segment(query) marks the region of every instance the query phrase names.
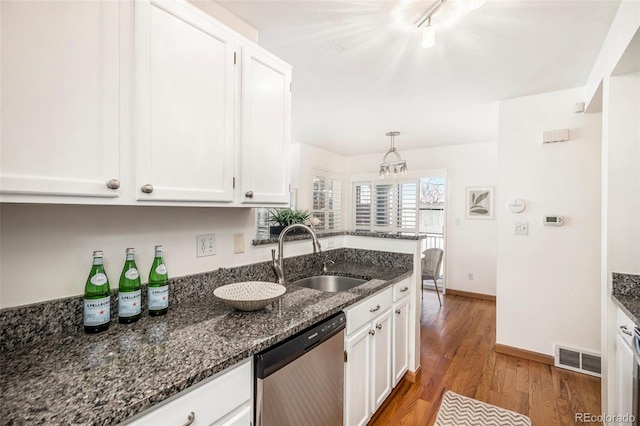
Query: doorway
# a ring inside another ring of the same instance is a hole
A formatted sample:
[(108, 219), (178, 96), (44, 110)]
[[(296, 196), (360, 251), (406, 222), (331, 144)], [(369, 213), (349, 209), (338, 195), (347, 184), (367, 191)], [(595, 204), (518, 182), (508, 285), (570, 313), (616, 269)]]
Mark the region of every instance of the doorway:
[[(444, 268), (446, 255), (445, 242), (446, 206), (446, 176), (432, 176), (420, 178), (419, 187), (419, 232), (427, 236), (422, 241), (421, 251), (431, 248), (441, 248), (444, 252), (440, 276), (437, 281), (439, 289), (444, 292), (445, 284)], [(423, 282), (423, 288), (428, 289), (435, 290), (433, 283), (429, 280)]]

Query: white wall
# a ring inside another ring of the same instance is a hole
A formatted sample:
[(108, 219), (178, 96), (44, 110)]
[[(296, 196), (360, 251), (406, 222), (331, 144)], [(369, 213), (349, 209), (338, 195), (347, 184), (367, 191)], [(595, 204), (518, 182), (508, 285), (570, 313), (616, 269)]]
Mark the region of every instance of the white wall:
[[(503, 101), (500, 106), (498, 179), (500, 186), (498, 197), (497, 343), (549, 355), (554, 353), (553, 344), (557, 343), (599, 352), (600, 314), (600, 165), (601, 114), (575, 114), (572, 109), (584, 94), (581, 88)], [(570, 129), (570, 141), (561, 143), (541, 144), (543, 130)], [(518, 215), (506, 210), (508, 199), (521, 198), (527, 203), (526, 210)], [(544, 214), (565, 216), (565, 225), (561, 227), (542, 226)], [(529, 222), (529, 236), (515, 236), (513, 230), (515, 221)]]
[[(497, 164), (498, 158), (497, 141), (477, 144), (447, 146), (406, 151), (397, 146), (402, 158), (406, 160), (410, 172), (407, 177), (418, 178), (440, 174), (439, 170), (443, 171), (447, 176), (446, 213), (446, 245), (445, 284), (447, 288), (495, 296), (497, 239), (497, 220), (465, 220), (465, 188), (472, 186), (497, 186)], [(377, 179), (377, 174), (384, 152), (378, 154), (349, 157), (347, 170), (350, 176), (356, 175), (371, 174), (368, 178)], [(468, 280), (468, 273), (473, 273), (474, 279)]]

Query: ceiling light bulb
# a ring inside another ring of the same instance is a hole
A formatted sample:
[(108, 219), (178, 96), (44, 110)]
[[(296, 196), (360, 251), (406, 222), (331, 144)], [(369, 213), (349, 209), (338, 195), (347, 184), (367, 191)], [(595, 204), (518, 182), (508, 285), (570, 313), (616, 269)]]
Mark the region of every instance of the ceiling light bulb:
[(407, 174), (407, 168), (406, 163), (403, 163), (401, 166), (400, 170), (400, 174), (403, 175)]
[(469, 8), (470, 10), (474, 10), (479, 8), (484, 4), (486, 0), (469, 0)]
[(435, 42), (435, 28), (431, 26), (430, 21), (427, 26), (423, 28), (422, 35), (422, 47), (424, 48), (428, 48), (434, 46)]
[(398, 171), (396, 166), (394, 166), (394, 176), (397, 176), (398, 175)]
[(386, 177), (385, 176), (384, 168), (382, 165), (379, 172), (379, 177), (382, 178)]
[(385, 176), (389, 176), (390, 174), (390, 170), (389, 166), (386, 166), (385, 171)]

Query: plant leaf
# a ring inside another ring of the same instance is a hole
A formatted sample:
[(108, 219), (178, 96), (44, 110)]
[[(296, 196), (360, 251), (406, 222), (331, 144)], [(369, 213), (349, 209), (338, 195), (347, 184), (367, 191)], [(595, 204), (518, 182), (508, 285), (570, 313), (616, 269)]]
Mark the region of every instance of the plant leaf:
[(488, 191), (486, 192), (484, 192), (478, 195), (474, 204), (476, 204), (488, 197), (489, 193)]
[(476, 204), (475, 203), (476, 194), (474, 193), (472, 193), (472, 204)]
[(481, 207), (476, 207), (478, 208), (474, 208), (470, 209), (471, 214), (472, 213), (479, 214), (488, 214), (488, 211), (485, 209)]

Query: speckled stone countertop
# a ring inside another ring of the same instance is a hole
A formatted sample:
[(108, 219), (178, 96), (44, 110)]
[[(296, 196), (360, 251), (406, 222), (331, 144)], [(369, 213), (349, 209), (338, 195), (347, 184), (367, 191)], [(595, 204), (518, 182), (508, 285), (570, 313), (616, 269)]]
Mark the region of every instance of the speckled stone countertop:
[(640, 327), (640, 276), (636, 275), (617, 273), (613, 273), (612, 282), (612, 299), (635, 323), (637, 327)]
[[(288, 285), (286, 295), (264, 310), (253, 312), (241, 312), (228, 307), (212, 295), (212, 289), (223, 283), (207, 275), (215, 284), (208, 282), (200, 283), (204, 291), (199, 296), (171, 305), (167, 316), (151, 317), (145, 314), (136, 324), (124, 325), (113, 322), (107, 331), (92, 336), (79, 332), (51, 336), (19, 345), (5, 345), (0, 354), (0, 424), (117, 424), (206, 378), (273, 345), (360, 300), (411, 275), (413, 270), (412, 261), (408, 255), (388, 253), (384, 256), (350, 249), (339, 249), (331, 256), (336, 262), (329, 271), (335, 274), (371, 278), (367, 282), (347, 292), (330, 293)], [(248, 275), (261, 275), (266, 268), (263, 263), (253, 267), (224, 269), (221, 274), (221, 281), (234, 282)], [(297, 279), (310, 271), (297, 270)], [(291, 258), (286, 258), (291, 268), (295, 269)], [(17, 315), (11, 311), (4, 316)], [(315, 258), (311, 263), (317, 266)]]
[[(318, 238), (323, 238), (341, 235), (348, 235), (365, 237), (398, 239), (411, 240), (420, 240), (426, 238), (428, 235), (421, 233), (404, 233), (400, 232), (392, 233), (365, 231), (325, 231), (327, 232), (318, 231), (317, 234)], [(252, 240), (252, 245), (257, 246), (259, 245), (274, 244), (278, 243), (278, 237), (276, 236), (266, 239)], [(294, 235), (288, 235), (285, 237), (285, 241), (311, 239), (310, 235), (306, 234)]]

